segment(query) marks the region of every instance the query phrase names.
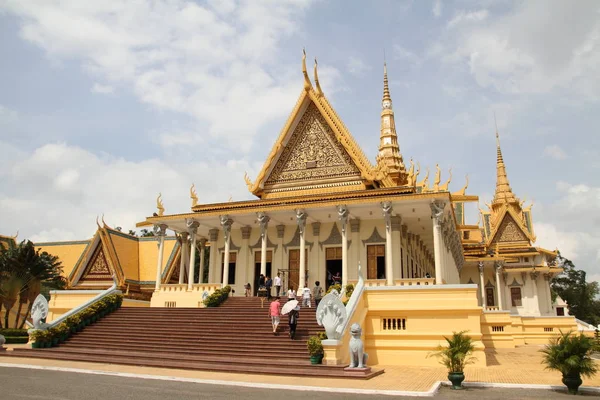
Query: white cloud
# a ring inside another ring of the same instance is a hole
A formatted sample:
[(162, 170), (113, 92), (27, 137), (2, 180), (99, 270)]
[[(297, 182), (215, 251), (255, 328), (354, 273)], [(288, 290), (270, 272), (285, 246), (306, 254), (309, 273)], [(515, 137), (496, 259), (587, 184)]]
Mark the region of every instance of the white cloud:
[(241, 159), (231, 161), (227, 159), (188, 163), (180, 165), (153, 159), (136, 162), (104, 155), (100, 156), (78, 147), (60, 143), (43, 145), (31, 152), (23, 153), (17, 162), (0, 159), (0, 170), (4, 170), (3, 183), (0, 188), (0, 216), (3, 226), (18, 227), (21, 237), (39, 241), (81, 239), (90, 237), (94, 230), (96, 216), (105, 213), (105, 221), (112, 226), (122, 226), (124, 230), (135, 229), (135, 224), (155, 212), (155, 197), (162, 191), (165, 207), (168, 213), (179, 213), (190, 211), (189, 188), (194, 181), (201, 203), (222, 202), (224, 194), (230, 194), (237, 200), (246, 199), (250, 197), (243, 180), (243, 170), (255, 177), (259, 167)]
[(114, 87), (107, 85), (103, 85), (96, 83), (92, 87), (91, 91), (94, 93), (105, 94), (110, 94), (114, 93)]
[(421, 64), (422, 60), (418, 55), (402, 46), (397, 44), (393, 46), (394, 54), (395, 59), (405, 60), (414, 65), (418, 65)]
[(104, 81), (108, 85), (94, 85), (95, 91), (106, 93), (113, 84), (128, 85), (140, 100), (160, 109), (189, 115), (208, 126), (193, 133), (198, 136), (209, 135), (238, 152), (247, 152), (259, 128), (270, 121), (286, 115), (301, 89), (301, 78), (289, 79), (289, 71), (299, 71), (300, 57), (294, 66), (282, 65), (276, 50), (281, 40), (295, 33), (310, 0), (297, 0), (285, 2), (260, 1), (244, 2), (212, 2), (201, 4), (184, 0), (123, 2), (118, 0), (82, 3), (78, 0), (23, 2), (10, 0), (1, 4), (0, 9), (19, 16), (21, 37), (45, 50), (53, 60), (76, 60), (95, 78)]
[(434, 3), (432, 10), (432, 12), (436, 18), (439, 18), (441, 16), (442, 12), (442, 1), (440, 0), (436, 0)]
[(487, 19), (490, 13), (486, 10), (479, 10), (477, 11), (469, 11), (471, 12), (462, 11), (458, 12), (447, 24), (447, 28), (451, 29), (460, 25), (470, 23), (475, 23), (483, 21)]
[(563, 160), (567, 158), (568, 157), (565, 151), (559, 146), (554, 144), (555, 145), (550, 145), (546, 146), (544, 150), (544, 154), (556, 160)]
[(7, 122), (11, 122), (15, 121), (18, 117), (18, 113), (16, 111), (4, 106), (0, 104), (0, 123)]
[(347, 65), (347, 69), (349, 73), (356, 76), (360, 76), (364, 74), (364, 73), (372, 68), (369, 65), (365, 64), (363, 60), (357, 57), (353, 56), (351, 56), (348, 61)]
[[(437, 51), (443, 60), (461, 65), (467, 65), (477, 84), (483, 87), (492, 87), (503, 93), (517, 94), (526, 93), (546, 93), (558, 89), (590, 99), (600, 99), (600, 41), (600, 3), (593, 0), (579, 1), (576, 8), (567, 2), (559, 1), (532, 0), (517, 3), (514, 9), (491, 18), (484, 12), (458, 14), (448, 23), (448, 27), (453, 29), (442, 37), (443, 49)], [(489, 19), (485, 24), (465, 23), (479, 21)]]

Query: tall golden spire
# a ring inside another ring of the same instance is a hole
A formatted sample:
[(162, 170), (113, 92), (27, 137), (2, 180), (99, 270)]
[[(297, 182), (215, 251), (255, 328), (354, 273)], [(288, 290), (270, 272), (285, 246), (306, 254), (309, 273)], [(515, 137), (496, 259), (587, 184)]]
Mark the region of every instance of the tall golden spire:
[(503, 203), (518, 203), (518, 201), (513, 193), (509, 183), (504, 162), (503, 159), (500, 145), (499, 134), (496, 126), (496, 134), (497, 156), (497, 177), (496, 188), (494, 198), (492, 204)]
[(398, 186), (406, 185), (408, 181), (408, 177), (399, 148), (392, 105), (392, 101), (389, 89), (386, 63), (384, 61), (384, 88), (382, 102), (380, 141), (379, 151), (377, 157), (377, 164), (382, 167)]

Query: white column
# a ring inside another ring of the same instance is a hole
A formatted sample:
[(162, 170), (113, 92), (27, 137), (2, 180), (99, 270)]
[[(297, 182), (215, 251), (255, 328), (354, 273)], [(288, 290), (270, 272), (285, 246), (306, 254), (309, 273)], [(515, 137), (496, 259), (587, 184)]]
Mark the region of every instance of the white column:
[(394, 284), (392, 252), (392, 238), (391, 227), (392, 207), (391, 202), (382, 202), (381, 204), (385, 225), (386, 242), (385, 247), (385, 257), (386, 279), (386, 284), (389, 286), (393, 286)]
[[(268, 238), (267, 233), (268, 223), (270, 219), (264, 212), (257, 212), (257, 218), (260, 226), (261, 234), (261, 266), (260, 273), (266, 276), (267, 250), (267, 240)], [(273, 274), (273, 267), (272, 272)]]
[(347, 207), (344, 205), (337, 206), (338, 218), (341, 224), (342, 242), (342, 291), (346, 287), (348, 280), (348, 253), (347, 226), (349, 213)]
[(300, 237), (300, 255), (299, 288), (300, 290), (305, 287), (306, 281), (306, 268), (305, 245), (305, 230), (307, 214), (303, 209), (296, 209), (296, 218), (299, 229)]
[(353, 272), (353, 280), (355, 276), (358, 280), (358, 265), (361, 261), (360, 257), (361, 257), (360, 251), (361, 247), (360, 236), (360, 219), (354, 218), (350, 220), (351, 233), (352, 237), (352, 243), (351, 247), (354, 261), (353, 262), (353, 270), (356, 264), (356, 271)]
[(496, 262), (494, 266), (495, 270), (496, 282), (496, 289), (499, 309), (502, 310), (504, 309), (503, 304), (502, 294), (502, 290), (500, 278), (500, 272), (502, 268), (502, 266), (500, 262)]
[(156, 291), (160, 290), (161, 281), (162, 277), (162, 268), (164, 252), (164, 240), (165, 238), (167, 225), (161, 224), (154, 226), (154, 232), (158, 239), (158, 255), (156, 277), (155, 289)]
[(551, 316), (552, 312), (552, 304), (550, 286), (550, 279), (552, 278), (552, 274), (550, 273), (544, 273), (544, 278), (545, 280), (544, 287), (546, 294), (546, 314)]
[[(319, 248), (321, 246), (315, 246), (313, 251), (311, 251), (312, 262), (311, 265), (313, 268), (313, 273), (316, 278), (312, 281), (317, 281), (324, 282), (326, 278), (325, 269), (323, 266), (323, 260)], [(311, 224), (312, 226), (313, 239), (316, 244), (320, 243), (320, 231), (321, 223), (317, 221)], [(320, 286), (325, 286), (325, 283)]]
[(190, 219), (189, 218), (186, 222), (190, 236), (191, 234), (191, 245), (189, 262), (188, 273), (188, 290), (192, 291), (192, 286), (194, 283), (195, 261), (196, 254), (197, 236), (197, 230), (199, 223)]
[(224, 249), (223, 275), (222, 286), (224, 287), (228, 285), (229, 277), (229, 263), (230, 241), (231, 225), (233, 221), (230, 219), (228, 215), (220, 216), (220, 221), (223, 228), (225, 244)]
[(535, 315), (540, 315), (539, 299), (538, 292), (537, 283), (537, 279), (539, 275), (539, 272), (535, 271), (530, 273), (531, 278), (531, 282), (533, 289), (533, 310), (532, 310)]
[(199, 274), (198, 283), (204, 283), (203, 280), (204, 273), (205, 267), (205, 252), (206, 238), (201, 238), (200, 241), (200, 259)]
[(481, 303), (483, 308), (485, 309), (486, 305), (485, 289), (484, 276), (484, 263), (480, 261), (478, 264), (479, 273), (480, 279), (480, 292), (482, 301)]
[(221, 277), (215, 277), (217, 269), (216, 265), (218, 260), (216, 260), (217, 256), (218, 236), (218, 229), (214, 228), (209, 231), (210, 248), (209, 251), (209, 270), (208, 283), (216, 283)]
[(402, 220), (400, 216), (395, 216), (391, 218), (392, 245), (392, 259), (398, 264), (392, 265), (393, 271), (393, 277), (401, 277), (402, 275), (401, 246), (401, 222)]
[(441, 231), (441, 222), (444, 214), (445, 202), (438, 200), (434, 200), (431, 204), (433, 227), (434, 254), (435, 270), (435, 283), (440, 286), (443, 282), (442, 279), (443, 275), (442, 264), (442, 255), (443, 239)]
[(183, 284), (184, 282), (185, 268), (186, 258), (187, 238), (187, 234), (186, 232), (182, 232), (179, 237), (180, 247), (180, 263), (179, 280), (178, 284)]
[(407, 279), (409, 275), (408, 274), (408, 238), (407, 240), (408, 234), (408, 229), (407, 225), (403, 224), (401, 226), (401, 240), (402, 246), (401, 244), (402, 252), (401, 250), (402, 258), (401, 262), (402, 266), (401, 279)]
[(289, 270), (285, 265), (284, 260), (284, 242), (283, 242), (285, 231), (285, 225), (279, 223), (276, 227), (278, 240), (279, 268), (281, 270), (287, 270), (288, 274), (284, 274), (282, 278), (282, 286), (281, 291), (282, 297), (286, 293), (289, 287)]

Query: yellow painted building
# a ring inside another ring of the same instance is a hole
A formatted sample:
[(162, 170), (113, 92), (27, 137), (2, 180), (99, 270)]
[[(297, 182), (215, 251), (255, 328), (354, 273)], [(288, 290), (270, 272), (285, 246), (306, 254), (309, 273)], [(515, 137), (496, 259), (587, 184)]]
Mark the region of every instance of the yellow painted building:
[[(92, 240), (61, 243), (37, 243), (39, 247), (62, 258), (71, 291), (109, 288), (114, 280), (129, 298), (150, 300), (153, 307), (200, 307), (203, 296), (228, 283), (240, 295), (246, 282), (256, 290), (259, 275), (281, 275), (284, 287), (297, 289), (321, 281), (326, 288), (338, 276), (343, 286), (359, 281), (359, 264), (365, 276), (364, 287), (349, 320), (362, 324), (367, 349), (376, 363), (424, 365), (436, 362), (425, 356), (447, 336), (458, 330), (468, 330), (475, 339), (480, 362), (485, 362), (484, 347), (511, 347), (527, 343), (543, 343), (560, 329), (576, 328), (573, 317), (557, 316), (550, 300), (549, 279), (562, 270), (556, 266), (556, 253), (536, 247), (531, 210), (513, 194), (497, 139), (497, 179), (494, 199), (476, 225), (465, 222), (465, 205), (479, 198), (466, 192), (468, 184), (456, 192), (449, 191), (450, 179), (443, 182), (439, 165), (430, 184), (429, 169), (423, 177), (419, 163), (406, 165), (400, 149), (385, 64), (379, 148), (375, 166), (369, 161), (320, 88), (316, 62), (312, 84), (303, 57), (302, 66), (304, 81), (300, 96), (256, 179), (244, 176), (248, 189), (257, 200), (199, 205), (194, 187), (190, 188), (191, 211), (183, 214), (167, 214), (159, 195), (156, 213), (137, 225), (153, 227), (154, 237), (136, 238), (101, 224)], [(341, 363), (348, 357), (343, 343), (325, 343), (327, 363)]]

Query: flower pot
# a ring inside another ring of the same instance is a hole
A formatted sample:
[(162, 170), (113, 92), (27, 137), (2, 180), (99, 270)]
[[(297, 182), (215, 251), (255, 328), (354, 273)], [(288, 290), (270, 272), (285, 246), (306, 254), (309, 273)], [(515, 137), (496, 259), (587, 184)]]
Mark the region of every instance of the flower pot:
[(37, 341), (36, 341), (32, 343), (32, 348), (40, 348), (41, 346), (41, 342)]
[(462, 383), (465, 379), (464, 372), (451, 372), (448, 374), (448, 378), (452, 384), (452, 388), (455, 389), (462, 389)]
[(311, 364), (315, 365), (323, 363), (322, 362), (322, 360), (324, 356), (323, 354), (318, 354), (320, 355), (311, 355), (310, 358)]
[(580, 376), (580, 374), (576, 373), (573, 374), (563, 375), (562, 382), (567, 386), (568, 390), (569, 393), (575, 395), (578, 393), (578, 389), (581, 385), (582, 384), (582, 380)]
[(56, 337), (52, 339), (52, 346), (57, 346), (59, 342), (59, 338), (57, 337)]

